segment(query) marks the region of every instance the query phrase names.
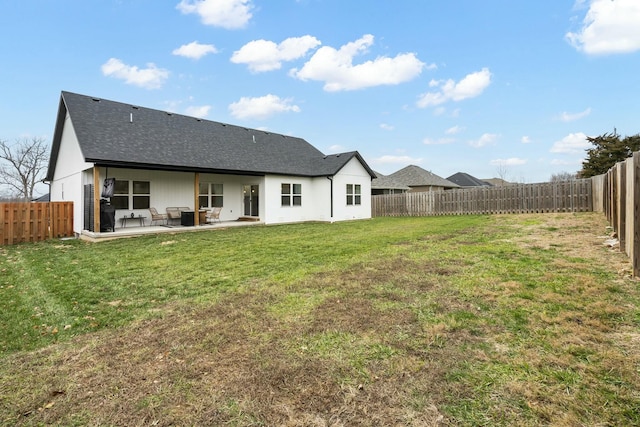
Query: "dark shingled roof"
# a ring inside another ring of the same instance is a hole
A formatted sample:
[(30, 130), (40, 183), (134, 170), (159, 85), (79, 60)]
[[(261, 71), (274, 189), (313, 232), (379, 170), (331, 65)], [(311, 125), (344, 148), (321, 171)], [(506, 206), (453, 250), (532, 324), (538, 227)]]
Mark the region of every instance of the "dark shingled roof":
[(68, 112), (85, 161), (99, 165), (168, 170), (260, 175), (271, 174), (293, 175), (313, 177), (335, 175), (352, 157), (357, 157), (371, 176), (376, 176), (358, 152), (325, 155), (303, 139), (290, 136), (211, 121), (63, 91), (60, 103), (47, 179), (52, 180), (66, 115)]
[(414, 165), (410, 165), (387, 176), (396, 182), (401, 183), (410, 187), (431, 186), (449, 188), (458, 188), (458, 185), (420, 167)]
[(470, 175), (466, 173), (461, 172), (457, 172), (457, 173), (450, 176), (446, 179), (457, 184), (462, 187), (468, 187), (489, 186), (493, 186), (492, 184), (481, 180)]
[(376, 178), (373, 178), (371, 188), (374, 189), (383, 189), (404, 190), (408, 190), (411, 188), (393, 179), (394, 177), (386, 176), (376, 171), (374, 171)]

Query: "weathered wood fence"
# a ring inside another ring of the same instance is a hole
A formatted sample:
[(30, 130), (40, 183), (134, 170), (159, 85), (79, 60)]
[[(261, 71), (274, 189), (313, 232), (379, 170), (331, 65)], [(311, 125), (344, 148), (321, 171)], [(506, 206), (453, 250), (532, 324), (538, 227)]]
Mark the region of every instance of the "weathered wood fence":
[(34, 242), (53, 238), (68, 237), (74, 236), (73, 227), (73, 202), (10, 202), (8, 203), (0, 203), (0, 245), (7, 245), (25, 242)]
[(617, 236), (620, 246), (620, 250), (625, 252), (629, 257), (632, 263), (634, 277), (640, 277), (640, 152), (635, 152), (632, 157), (616, 164), (605, 174), (593, 178), (594, 183), (598, 183), (603, 195), (603, 210), (609, 223), (613, 228)]
[(580, 179), (570, 181), (549, 183), (527, 184), (517, 184), (495, 187), (485, 187), (462, 189), (372, 196), (372, 216), (423, 216), (446, 215), (479, 214), (539, 213), (554, 212), (586, 212), (594, 210), (593, 204), (594, 198), (591, 179)]

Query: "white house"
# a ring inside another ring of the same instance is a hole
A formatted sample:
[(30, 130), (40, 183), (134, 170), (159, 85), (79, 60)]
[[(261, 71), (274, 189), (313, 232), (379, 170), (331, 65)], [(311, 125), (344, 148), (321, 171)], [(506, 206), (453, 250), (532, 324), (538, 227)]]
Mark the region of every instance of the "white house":
[[(371, 218), (371, 180), (375, 175), (358, 152), (324, 155), (304, 139), (216, 122), (63, 91), (59, 106), (48, 171), (46, 179), (50, 184), (50, 201), (74, 201), (74, 232), (100, 232), (100, 200), (108, 200), (116, 211), (115, 217), (146, 215), (143, 226), (150, 224), (149, 207), (163, 212), (169, 207), (186, 207), (195, 211), (213, 207), (221, 207), (221, 220), (255, 219), (267, 224), (313, 221), (336, 221)], [(103, 187), (110, 184), (114, 187), (111, 197), (103, 197)], [(200, 222), (195, 214), (195, 225)]]

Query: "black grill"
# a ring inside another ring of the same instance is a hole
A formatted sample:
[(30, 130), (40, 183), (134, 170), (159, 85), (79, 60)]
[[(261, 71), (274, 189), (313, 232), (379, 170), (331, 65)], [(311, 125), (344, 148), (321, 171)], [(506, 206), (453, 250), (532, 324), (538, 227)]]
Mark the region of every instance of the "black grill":
[(115, 231), (115, 209), (106, 199), (100, 199), (100, 232), (111, 231)]

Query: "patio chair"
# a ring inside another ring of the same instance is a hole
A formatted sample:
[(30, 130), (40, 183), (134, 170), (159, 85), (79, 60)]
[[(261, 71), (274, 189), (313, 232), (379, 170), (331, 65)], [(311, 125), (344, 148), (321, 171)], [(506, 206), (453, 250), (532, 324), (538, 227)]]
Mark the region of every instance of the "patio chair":
[(167, 223), (170, 224), (172, 220), (173, 221), (180, 221), (181, 219), (181, 209), (177, 207), (167, 207), (166, 210), (167, 219)]
[(149, 210), (151, 216), (151, 220), (150, 225), (157, 221), (162, 221), (160, 222), (166, 223), (167, 221), (167, 215), (158, 213), (157, 209), (153, 207), (150, 207)]
[(207, 223), (211, 223), (220, 222), (220, 219), (221, 207), (214, 207), (205, 214), (206, 221)]

